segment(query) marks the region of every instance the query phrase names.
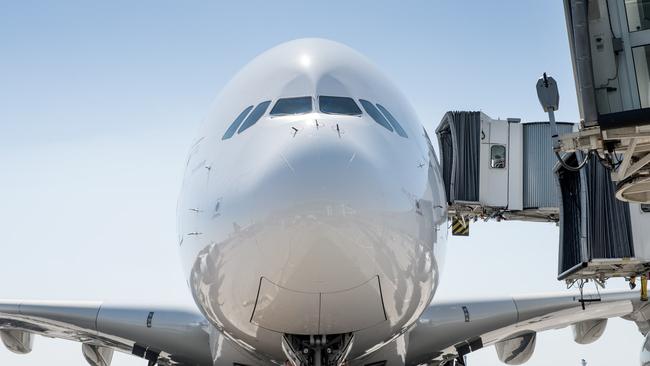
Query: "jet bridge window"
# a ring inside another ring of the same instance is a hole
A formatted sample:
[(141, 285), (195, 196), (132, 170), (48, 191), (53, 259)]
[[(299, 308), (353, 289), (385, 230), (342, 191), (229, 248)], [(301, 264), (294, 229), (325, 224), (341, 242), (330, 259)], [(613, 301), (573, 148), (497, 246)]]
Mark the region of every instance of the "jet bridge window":
[(373, 104), (366, 100), (360, 99), (359, 101), (364, 109), (373, 119), (376, 122), (385, 128), (392, 132), (393, 129), (388, 121), (381, 113)]
[(405, 131), (393, 115), (384, 107), (380, 104), (377, 104), (377, 108), (383, 113), (386, 118), (391, 124), (395, 130), (396, 133), (402, 137), (407, 138), (408, 138), (408, 136)]
[(347, 97), (325, 96), (320, 95), (318, 99), (319, 99), (319, 108), (322, 113), (332, 114), (349, 115), (357, 116), (362, 114), (362, 112), (358, 106), (352, 98)]
[(242, 111), (239, 115), (231, 124), (227, 130), (224, 134), (221, 140), (225, 140), (231, 138), (237, 130), (248, 114), (253, 108), (253, 106), (251, 105)]
[(275, 104), (270, 113), (271, 116), (277, 116), (290, 115), (303, 114), (308, 113), (312, 111), (312, 98), (308, 96), (304, 97), (280, 98)]
[(650, 0), (626, 0), (625, 3), (629, 32), (641, 31), (650, 28)]
[(506, 147), (503, 145), (492, 145), (490, 149), (490, 167), (497, 169), (502, 169), (506, 167)]
[(641, 107), (646, 108), (650, 107), (650, 45), (646, 45), (632, 48), (633, 57), (635, 68), (638, 89)]
[(272, 101), (266, 101), (257, 105), (253, 111), (248, 116), (244, 121), (240, 127), (237, 133), (241, 133), (255, 124), (262, 116), (266, 111), (271, 102)]

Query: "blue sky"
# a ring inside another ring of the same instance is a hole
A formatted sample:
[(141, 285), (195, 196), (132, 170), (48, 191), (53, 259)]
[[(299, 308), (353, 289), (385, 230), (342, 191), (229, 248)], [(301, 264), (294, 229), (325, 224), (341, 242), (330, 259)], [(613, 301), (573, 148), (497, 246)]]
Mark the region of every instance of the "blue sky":
[[(446, 110), (481, 110), (493, 117), (520, 117), (525, 121), (544, 120), (533, 85), (544, 70), (555, 77), (560, 86), (561, 99), (558, 120), (577, 121), (578, 114), (561, 2), (532, 0), (470, 1), (349, 2), (263, 1), (216, 2), (120, 1), (0, 2), (0, 229), (3, 234), (0, 298), (92, 299), (192, 305), (177, 257), (175, 238), (175, 207), (185, 155), (195, 131), (215, 95), (236, 71), (261, 52), (284, 41), (305, 37), (324, 37), (351, 45), (377, 63), (411, 100), (423, 123), (431, 133)], [(564, 290), (564, 285), (556, 280), (558, 228), (550, 224), (490, 223), (473, 226), (471, 238), (451, 240), (439, 297), (470, 297)], [(642, 339), (633, 324), (615, 319), (603, 339), (590, 346), (573, 345), (569, 329), (540, 335), (536, 353), (529, 365), (578, 365), (579, 358), (587, 358), (589, 365), (636, 364)], [(0, 349), (0, 364), (27, 365), (46, 363), (84, 365), (79, 344), (39, 339), (32, 355), (20, 357)], [(473, 365), (499, 365), (492, 347), (470, 356)], [(143, 361), (119, 355), (115, 365), (140, 365)]]

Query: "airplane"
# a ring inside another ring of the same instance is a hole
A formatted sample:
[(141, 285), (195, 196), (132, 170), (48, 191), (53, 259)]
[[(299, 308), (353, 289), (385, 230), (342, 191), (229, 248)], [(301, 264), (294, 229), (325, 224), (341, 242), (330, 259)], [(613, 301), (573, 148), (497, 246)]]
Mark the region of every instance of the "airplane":
[[(610, 317), (621, 317), (635, 322), (643, 335), (650, 330), (650, 309), (636, 292), (626, 291), (595, 294), (566, 293), (457, 301), (432, 301), (441, 280), (448, 229), (448, 211), (439, 163), (430, 138), (404, 95), (370, 60), (349, 47), (330, 40), (309, 38), (286, 42), (262, 53), (235, 75), (216, 99), (190, 148), (177, 209), (179, 251), (186, 279), (198, 309), (91, 302), (0, 300), (0, 339), (10, 351), (22, 354), (31, 352), (35, 334), (81, 342), (83, 355), (90, 365), (109, 366), (115, 350), (146, 359), (149, 365), (307, 366), (466, 365), (466, 354), (494, 344), (500, 361), (510, 365), (524, 364), (534, 352), (537, 332), (572, 326), (575, 341), (584, 345), (600, 338)], [(647, 337), (641, 352), (641, 365), (650, 365), (650, 342)]]

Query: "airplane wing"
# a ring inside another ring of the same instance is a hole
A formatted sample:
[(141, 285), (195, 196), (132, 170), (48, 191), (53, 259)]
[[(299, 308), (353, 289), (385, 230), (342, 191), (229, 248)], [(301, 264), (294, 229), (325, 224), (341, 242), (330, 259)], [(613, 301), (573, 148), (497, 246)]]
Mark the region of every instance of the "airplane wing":
[(573, 324), (574, 341), (581, 344), (588, 344), (598, 339), (605, 329), (607, 318), (620, 317), (636, 322), (641, 333), (645, 335), (650, 329), (650, 307), (647, 301), (641, 301), (638, 291), (628, 291), (586, 295), (572, 294), (523, 296), (479, 301), (474, 300), (433, 302), (418, 321), (417, 325), (409, 333), (406, 353), (407, 365), (416, 365), (426, 363), (434, 365), (444, 365), (463, 364), (464, 355), (490, 345), (495, 345), (499, 359), (506, 364), (517, 365), (524, 363), (531, 357), (535, 347), (536, 333), (552, 329), (559, 329)]
[(156, 363), (160, 365), (212, 365), (209, 341), (209, 327), (204, 317), (195, 310), (156, 307), (111, 305), (99, 302), (67, 302), (0, 300), (0, 338), (7, 348), (16, 353), (28, 353), (32, 347), (34, 334), (82, 342), (82, 354), (91, 365), (109, 366), (114, 349), (147, 359), (150, 365)]
[[(603, 333), (608, 317), (622, 317), (636, 322), (643, 335), (650, 331), (650, 307), (648, 303), (640, 301), (638, 291), (583, 295), (555, 295), (521, 296), (501, 299), (433, 302), (408, 334), (406, 353), (406, 365), (426, 364), (441, 365), (456, 359), (461, 360), (465, 354), (495, 344), (500, 359), (508, 364), (521, 364), (530, 358), (534, 349), (536, 332), (574, 325), (574, 338), (579, 343), (592, 343)], [(91, 365), (109, 366), (114, 349), (148, 359), (151, 365), (212, 365), (210, 334), (212, 331), (204, 317), (195, 310), (156, 307), (112, 305), (99, 302), (69, 302), (0, 300), (0, 338), (8, 349), (17, 353), (28, 353), (31, 349), (34, 334), (81, 342), (83, 355)], [(239, 359), (245, 356), (238, 353), (235, 357)], [(218, 343), (226, 345), (221, 339)]]

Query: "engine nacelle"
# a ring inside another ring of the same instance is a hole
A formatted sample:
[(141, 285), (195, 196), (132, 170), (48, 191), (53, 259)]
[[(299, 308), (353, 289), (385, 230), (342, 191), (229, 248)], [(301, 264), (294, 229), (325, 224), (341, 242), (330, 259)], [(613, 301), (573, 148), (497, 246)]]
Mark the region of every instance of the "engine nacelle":
[(0, 338), (7, 349), (14, 353), (21, 354), (26, 354), (32, 351), (33, 343), (33, 335), (27, 332), (19, 330), (0, 330)]
[(572, 326), (573, 334), (574, 341), (579, 344), (583, 344), (583, 345), (592, 343), (599, 339), (605, 331), (607, 323), (607, 319), (595, 319), (591, 320), (587, 320), (577, 323)]
[(495, 344), (495, 348), (500, 361), (508, 365), (521, 365), (528, 361), (531, 357), (534, 351), (536, 343), (536, 332), (526, 332), (524, 333), (516, 334), (506, 339), (500, 341)]
[(82, 352), (85, 359), (89, 365), (94, 366), (110, 366), (114, 352), (113, 349), (106, 347), (88, 344), (83, 343), (82, 346)]

